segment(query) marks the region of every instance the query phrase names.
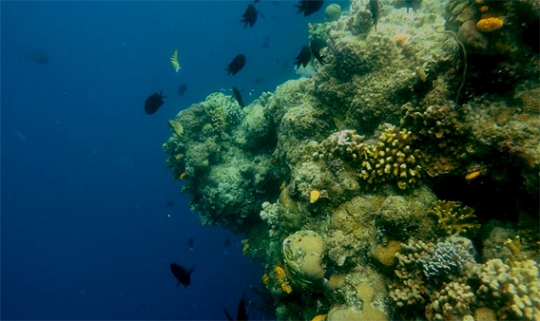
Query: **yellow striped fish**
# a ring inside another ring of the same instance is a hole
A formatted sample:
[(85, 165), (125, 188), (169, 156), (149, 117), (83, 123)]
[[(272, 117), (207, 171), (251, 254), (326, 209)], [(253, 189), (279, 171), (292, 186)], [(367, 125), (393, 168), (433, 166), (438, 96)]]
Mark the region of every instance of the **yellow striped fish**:
[(178, 61), (178, 49), (175, 49), (175, 50), (172, 56), (171, 54), (170, 60), (173, 67), (176, 72), (177, 72), (181, 69), (180, 65)]

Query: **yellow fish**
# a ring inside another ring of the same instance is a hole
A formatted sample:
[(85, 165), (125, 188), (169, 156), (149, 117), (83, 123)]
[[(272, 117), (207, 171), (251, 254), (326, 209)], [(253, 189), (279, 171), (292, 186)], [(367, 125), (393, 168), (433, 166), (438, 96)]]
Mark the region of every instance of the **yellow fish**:
[(177, 72), (181, 69), (180, 65), (178, 61), (178, 49), (175, 49), (175, 50), (172, 56), (171, 54), (170, 60), (173, 67), (176, 72)]

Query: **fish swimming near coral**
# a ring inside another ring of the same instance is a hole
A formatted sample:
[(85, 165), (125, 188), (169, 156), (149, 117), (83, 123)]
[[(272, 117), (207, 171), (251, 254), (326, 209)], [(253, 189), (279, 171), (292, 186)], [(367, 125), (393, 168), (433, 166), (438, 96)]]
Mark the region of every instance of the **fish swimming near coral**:
[(162, 106), (164, 102), (163, 99), (167, 97), (162, 95), (162, 91), (160, 91), (159, 95), (157, 92), (148, 97), (145, 102), (145, 113), (148, 114), (153, 114)]
[(31, 61), (40, 64), (48, 64), (49, 60), (49, 59), (48, 55), (44, 52), (40, 50), (38, 50), (21, 55), (21, 58), (25, 61)]
[(305, 67), (301, 65), (299, 67), (295, 66), (294, 67), (295, 73), (303, 77), (310, 78), (317, 73), (311, 62), (311, 60)]
[(181, 266), (175, 263), (171, 263), (170, 266), (171, 271), (175, 277), (178, 281), (177, 285), (175, 286), (177, 287), (181, 284), (183, 284), (185, 289), (189, 284), (190, 286), (191, 279), (191, 275), (196, 267), (193, 267), (188, 270)]
[(304, 12), (303, 16), (308, 16), (320, 10), (324, 2), (324, 0), (301, 0), (299, 5), (295, 5), (298, 9), (298, 13)]
[(241, 54), (238, 54), (228, 66), (227, 70), (229, 75), (230, 74), (234, 75), (237, 73), (244, 67), (246, 60), (246, 59), (245, 55)]
[(248, 4), (248, 6), (244, 14), (243, 14), (241, 22), (244, 22), (244, 27), (245, 29), (249, 23), (249, 27), (254, 27), (253, 26), (257, 20), (258, 12), (253, 4)]
[[(239, 301), (237, 313), (236, 321), (248, 321), (249, 319), (246, 308), (247, 303), (243, 294), (241, 299)], [(225, 308), (222, 308), (227, 317), (228, 321), (235, 321)]]
[(233, 94), (238, 103), (241, 107), (245, 107), (245, 105), (242, 98), (240, 91), (235, 87), (232, 88)]
[(372, 16), (372, 22), (375, 29), (376, 29), (377, 23), (380, 16), (380, 7), (379, 0), (370, 0), (369, 3), (369, 9)]
[(187, 85), (185, 84), (181, 84), (178, 89), (178, 94), (181, 96), (185, 93), (187, 89)]
[(174, 53), (172, 54), (170, 58), (171, 64), (176, 73), (177, 72), (181, 69), (180, 65), (178, 61), (178, 49), (175, 49)]
[(323, 48), (327, 47), (327, 42), (320, 38), (315, 38), (310, 41), (310, 46), (311, 52), (318, 62), (324, 65), (325, 63), (324, 58), (320, 53)]
[(297, 67), (298, 68), (301, 66), (306, 67), (311, 58), (311, 52), (309, 47), (307, 46), (303, 46), (300, 53), (295, 59), (295, 64)]

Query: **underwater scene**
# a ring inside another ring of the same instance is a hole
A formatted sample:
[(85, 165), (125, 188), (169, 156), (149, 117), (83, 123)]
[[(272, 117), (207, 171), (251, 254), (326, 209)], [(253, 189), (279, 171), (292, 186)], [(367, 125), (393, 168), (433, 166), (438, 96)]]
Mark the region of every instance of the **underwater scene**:
[(309, 47), (297, 57), (298, 67), (312, 65), (316, 73), (308, 77), (281, 83), (274, 92), (266, 92), (245, 107), (238, 96), (212, 93), (205, 100), (181, 111), (171, 122), (171, 138), (162, 146), (169, 155), (167, 163), (175, 179), (183, 180), (182, 191), (191, 195), (191, 210), (200, 213), (202, 224), (223, 226), (245, 236), (243, 251), (264, 267), (260, 293), (280, 320), (540, 320), (539, 237), (540, 92), (539, 81), (539, 1), (434, 1), (354, 1), (344, 7), (334, 4), (325, 7), (325, 22), (309, 23)]
[[(2, 4), (2, 320), (286, 320), (327, 321), (437, 320), (442, 321), (540, 320), (540, 0), (301, 0), (289, 1), (254, 0), (248, 1), (7, 2)], [(44, 34), (55, 38), (54, 46)]]

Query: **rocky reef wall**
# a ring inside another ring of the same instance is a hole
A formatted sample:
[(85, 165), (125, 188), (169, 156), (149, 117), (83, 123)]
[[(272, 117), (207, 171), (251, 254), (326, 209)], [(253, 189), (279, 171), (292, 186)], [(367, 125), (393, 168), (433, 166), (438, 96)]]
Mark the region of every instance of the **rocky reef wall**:
[(318, 72), (313, 77), (288, 81), (242, 109), (233, 98), (216, 92), (202, 102), (180, 112), (171, 123), (171, 137), (163, 146), (169, 156), (166, 163), (175, 179), (184, 180), (183, 192), (190, 193), (192, 210), (200, 214), (202, 224), (221, 225), (245, 236), (243, 252), (261, 263), (267, 272), (262, 277), (259, 294), (272, 300), (279, 320), (389, 320), (393, 319), (464, 320), (540, 320), (539, 239), (540, 99), (540, 66), (534, 25), (538, 25), (538, 1), (453, 0), (449, 1), (379, 1), (380, 13), (376, 28), (367, 4), (356, 0), (339, 16), (334, 6), (329, 22), (310, 25), (310, 39), (321, 38), (329, 45), (322, 51), (327, 64), (314, 63)]

